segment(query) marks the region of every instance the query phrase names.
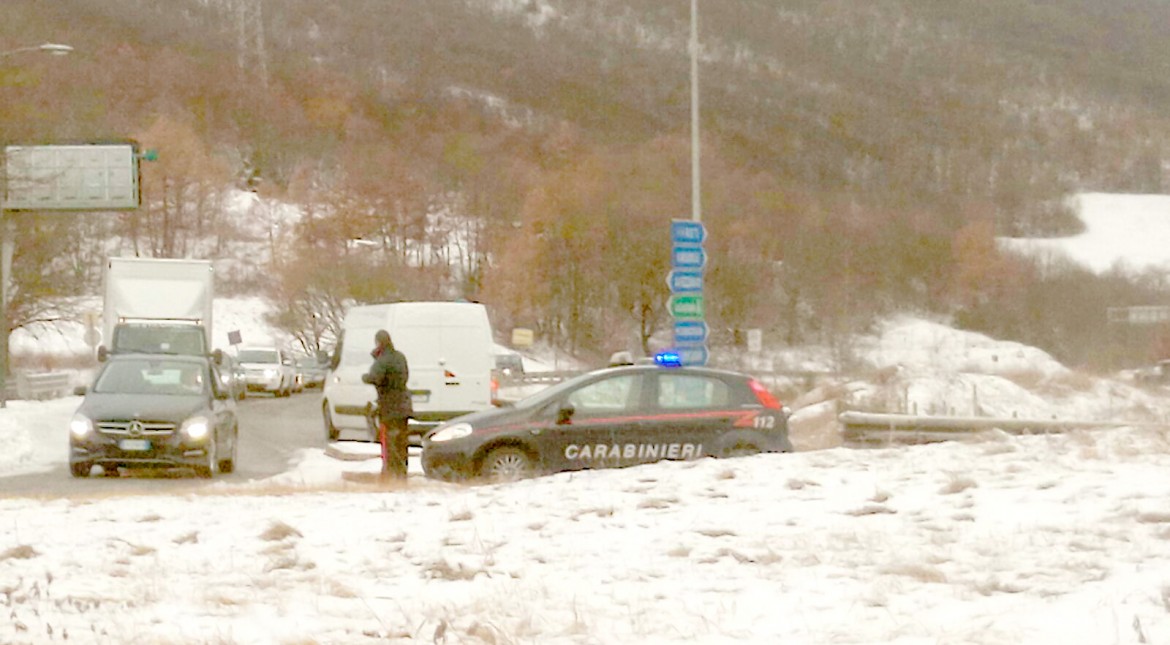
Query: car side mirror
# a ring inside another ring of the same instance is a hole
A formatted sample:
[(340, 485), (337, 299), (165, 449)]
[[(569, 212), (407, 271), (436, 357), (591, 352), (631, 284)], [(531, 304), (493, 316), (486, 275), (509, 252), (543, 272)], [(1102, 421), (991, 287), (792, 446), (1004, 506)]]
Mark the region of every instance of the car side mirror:
[(223, 365), (223, 351), (220, 349), (215, 349), (212, 354), (213, 360), (216, 365)]
[(106, 346), (100, 345), (97, 349), (97, 358), (98, 362), (105, 362), (108, 358), (109, 352)]
[(559, 425), (569, 424), (575, 412), (575, 407), (570, 403), (566, 403), (557, 410), (557, 419), (556, 423)]
[(83, 385), (79, 385), (74, 388), (73, 394), (79, 396), (84, 396), (87, 391), (87, 387)]

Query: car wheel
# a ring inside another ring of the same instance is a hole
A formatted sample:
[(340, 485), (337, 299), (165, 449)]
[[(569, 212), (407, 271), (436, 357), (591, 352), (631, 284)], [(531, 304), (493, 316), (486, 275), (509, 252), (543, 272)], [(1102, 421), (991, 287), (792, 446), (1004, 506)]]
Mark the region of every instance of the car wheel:
[(201, 478), (212, 478), (217, 464), (217, 443), (213, 436), (209, 441), (205, 457), (205, 463), (194, 467), (196, 475)]
[(218, 471), (223, 474), (229, 474), (233, 472), (237, 456), (238, 434), (238, 427), (233, 427), (232, 434), (232, 441), (230, 455), (225, 459), (218, 460)]
[(104, 477), (111, 478), (117, 478), (121, 476), (121, 474), (118, 466), (114, 465), (102, 465), (102, 473)]
[(524, 450), (511, 446), (492, 449), (484, 459), (480, 468), (480, 474), (484, 479), (494, 482), (507, 482), (519, 480), (532, 476), (533, 472), (532, 460)]
[(735, 457), (742, 457), (755, 455), (760, 453), (760, 450), (755, 446), (747, 444), (738, 444), (724, 451), (723, 455), (730, 458)]
[(88, 462), (79, 462), (75, 463), (70, 463), (70, 467), (71, 475), (76, 478), (84, 478), (89, 476), (92, 466), (92, 464)]
[(325, 430), (328, 441), (335, 441), (339, 439), (339, 429), (333, 424), (328, 401), (324, 401), (322, 409)]

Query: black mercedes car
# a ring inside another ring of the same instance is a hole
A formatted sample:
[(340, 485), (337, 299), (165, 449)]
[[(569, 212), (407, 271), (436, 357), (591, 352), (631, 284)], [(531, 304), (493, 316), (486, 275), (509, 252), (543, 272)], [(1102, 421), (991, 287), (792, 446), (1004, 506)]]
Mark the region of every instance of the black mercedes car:
[(70, 423), (70, 467), (73, 477), (87, 477), (94, 465), (100, 465), (104, 474), (117, 477), (120, 468), (145, 467), (191, 467), (200, 477), (211, 477), (214, 472), (229, 473), (235, 469), (238, 429), (235, 400), (219, 374), (219, 368), (210, 358), (198, 356), (119, 354), (110, 356), (97, 375), (92, 388), (78, 390), (86, 396)]
[(582, 374), (507, 406), (464, 415), (432, 430), (423, 437), (422, 464), (427, 477), (448, 480), (478, 478), (499, 481), (558, 471), (625, 466), (666, 460), (680, 460), (792, 451), (787, 428), (788, 410), (757, 380), (746, 374), (714, 369), (651, 364), (610, 368)]

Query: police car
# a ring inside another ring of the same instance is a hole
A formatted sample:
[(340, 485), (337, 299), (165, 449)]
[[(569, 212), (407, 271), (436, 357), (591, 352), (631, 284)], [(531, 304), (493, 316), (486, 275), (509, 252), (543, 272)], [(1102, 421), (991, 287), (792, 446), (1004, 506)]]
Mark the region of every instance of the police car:
[(557, 471), (628, 466), (666, 460), (682, 460), (792, 451), (787, 429), (788, 411), (760, 382), (748, 375), (725, 370), (679, 366), (664, 359), (655, 364), (614, 367), (590, 372), (553, 386), (510, 405), (465, 415), (429, 431), (422, 439), (422, 465), (427, 477), (446, 480), (478, 478), (502, 482)]

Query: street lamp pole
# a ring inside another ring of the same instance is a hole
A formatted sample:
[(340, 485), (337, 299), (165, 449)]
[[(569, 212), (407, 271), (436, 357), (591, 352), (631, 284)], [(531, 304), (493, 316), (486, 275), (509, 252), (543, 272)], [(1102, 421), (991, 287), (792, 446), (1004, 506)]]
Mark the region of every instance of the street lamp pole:
[[(0, 408), (6, 407), (7, 401), (9, 362), (9, 321), (10, 277), (12, 273), (12, 260), (15, 242), (15, 232), (13, 223), (7, 214), (6, 203), (8, 186), (7, 165), (0, 180)], [(21, 53), (40, 52), (56, 56), (67, 55), (73, 51), (73, 47), (63, 44), (47, 42), (39, 45), (28, 46), (0, 52), (0, 59)]]
[(701, 222), (700, 179), (700, 148), (699, 125), (698, 44), (698, 13), (697, 0), (691, 0), (691, 30), (690, 35), (691, 93), (692, 175), (692, 221)]

